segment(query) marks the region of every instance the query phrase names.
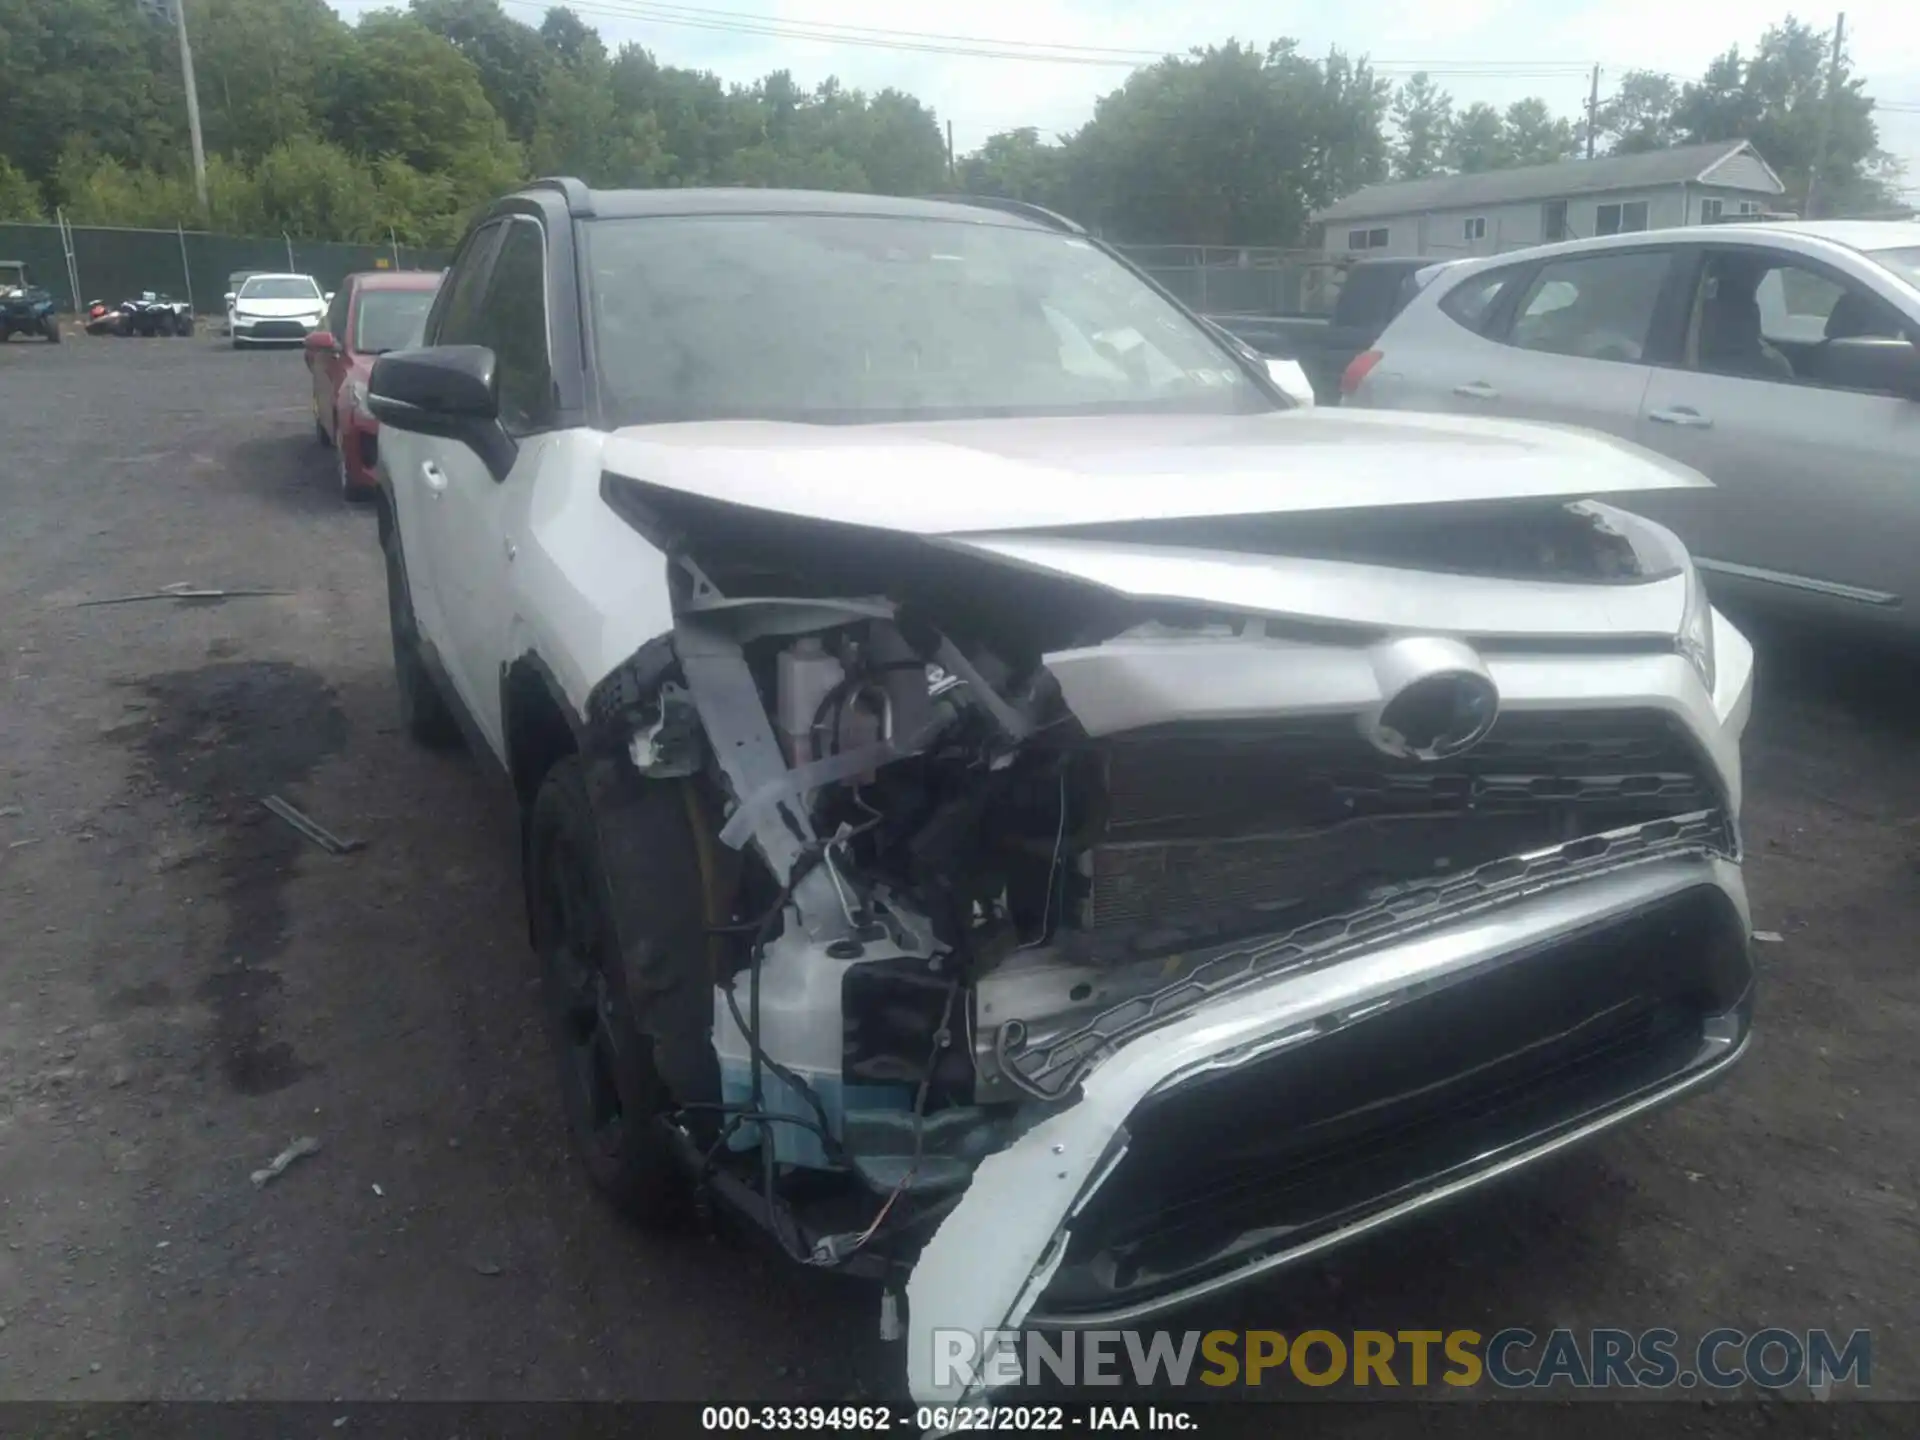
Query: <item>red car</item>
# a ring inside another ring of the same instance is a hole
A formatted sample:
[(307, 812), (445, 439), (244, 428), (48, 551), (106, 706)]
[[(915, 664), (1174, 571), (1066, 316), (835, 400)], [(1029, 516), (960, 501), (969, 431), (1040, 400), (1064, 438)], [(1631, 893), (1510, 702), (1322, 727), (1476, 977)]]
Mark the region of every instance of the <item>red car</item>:
[(378, 488), (375, 473), (379, 427), (366, 405), (366, 384), (376, 356), (387, 351), (418, 345), (426, 317), (440, 281), (440, 272), (375, 271), (350, 274), (336, 291), (321, 328), (305, 337), (304, 359), (309, 372), (315, 430), (319, 443), (334, 447), (342, 496), (350, 500), (370, 498)]

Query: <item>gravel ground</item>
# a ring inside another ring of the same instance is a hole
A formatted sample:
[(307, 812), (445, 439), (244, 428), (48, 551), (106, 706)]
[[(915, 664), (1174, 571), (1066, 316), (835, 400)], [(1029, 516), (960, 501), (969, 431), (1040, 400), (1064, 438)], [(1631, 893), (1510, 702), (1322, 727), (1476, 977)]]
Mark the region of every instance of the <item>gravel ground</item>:
[[(567, 1153), (536, 1013), (509, 817), (469, 760), (421, 754), (398, 732), (372, 514), (341, 504), (313, 430), (297, 353), (237, 353), (204, 337), (0, 348), (0, 1290), (0, 1398), (642, 1398), (823, 1400), (897, 1395), (901, 1358), (877, 1339), (873, 1297), (855, 1286), (804, 1274), (738, 1240), (638, 1236), (595, 1201)], [(1589, 1326), (1872, 1328), (1876, 1394), (1920, 1399), (1920, 988), (1911, 938), (1920, 904), (1920, 764), (1911, 745), (1920, 690), (1910, 659), (1758, 631), (1763, 670), (1748, 751), (1750, 881), (1763, 943), (1761, 1032), (1750, 1058), (1722, 1088), (1472, 1203), (1176, 1323), (1274, 1328)], [(337, 859), (309, 845), (259, 807), (274, 792), (369, 849)], [(81, 608), (80, 604), (179, 583), (280, 590), (277, 596)], [(248, 1176), (296, 1136), (322, 1144), (265, 1189)]]

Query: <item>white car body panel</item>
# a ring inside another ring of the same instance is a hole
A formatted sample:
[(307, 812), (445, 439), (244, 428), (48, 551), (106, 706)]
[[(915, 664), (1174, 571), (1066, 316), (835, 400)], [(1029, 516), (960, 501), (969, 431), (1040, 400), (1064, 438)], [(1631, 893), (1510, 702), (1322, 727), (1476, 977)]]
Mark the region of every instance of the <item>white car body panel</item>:
[(1639, 449), (1566, 432), (1464, 417), (1392, 417), (1319, 409), (1241, 416), (1128, 416), (821, 426), (751, 421), (706, 422), (625, 428), (607, 438), (605, 468), (671, 490), (758, 509), (911, 534), (947, 535), (1183, 518), (1286, 513), (1532, 497), (1578, 497), (1705, 485), (1697, 473)]
[(1206, 603), (1255, 614), (1428, 633), (1502, 637), (1591, 636), (1648, 637), (1673, 635), (1685, 607), (1685, 581), (1680, 575), (1616, 587), (1600, 598), (1592, 586), (1540, 581), (1509, 581), (1496, 588), (1475, 577), (1305, 557), (1288, 557), (1080, 539), (1068, 536), (960, 536), (946, 542), (952, 547), (996, 556), (1020, 565), (1074, 577), (1130, 597)]

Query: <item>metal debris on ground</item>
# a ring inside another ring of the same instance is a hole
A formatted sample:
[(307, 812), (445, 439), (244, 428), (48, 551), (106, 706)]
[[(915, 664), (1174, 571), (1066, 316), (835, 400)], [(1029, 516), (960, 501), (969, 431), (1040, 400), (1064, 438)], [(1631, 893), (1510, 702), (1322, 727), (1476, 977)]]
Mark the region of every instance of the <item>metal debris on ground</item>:
[(276, 795), (269, 795), (262, 800), (264, 807), (287, 823), (311, 841), (335, 855), (344, 855), (356, 852), (365, 848), (364, 842), (359, 840), (343, 840), (326, 830), (293, 806)]
[(284, 596), (292, 593), (282, 590), (258, 588), (198, 588), (184, 582), (177, 582), (154, 591), (76, 602), (75, 609), (162, 600), (191, 601), (215, 601), (233, 598)]
[(1780, 932), (1767, 930), (1757, 930), (1751, 933), (1753, 940), (1762, 943), (1782, 943), (1784, 938)]
[(502, 1267), (497, 1263), (487, 1260), (476, 1260), (471, 1263), (473, 1269), (482, 1276), (494, 1277), (502, 1274)]
[(322, 1146), (317, 1138), (309, 1136), (296, 1139), (264, 1168), (252, 1172), (251, 1181), (257, 1187), (263, 1187), (284, 1172), (299, 1159), (317, 1153)]

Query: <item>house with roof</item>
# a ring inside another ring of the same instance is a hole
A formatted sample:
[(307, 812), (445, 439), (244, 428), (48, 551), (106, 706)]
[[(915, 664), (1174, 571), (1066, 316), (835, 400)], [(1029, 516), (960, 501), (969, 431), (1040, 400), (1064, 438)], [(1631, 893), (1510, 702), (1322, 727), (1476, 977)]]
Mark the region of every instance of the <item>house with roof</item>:
[(1476, 173), (1438, 176), (1366, 187), (1313, 215), (1315, 226), (1323, 232), (1316, 246), (1330, 256), (1432, 256), (1440, 258), (1493, 254), (1546, 242), (1775, 214), (1786, 187), (1748, 141), (1730, 141)]

